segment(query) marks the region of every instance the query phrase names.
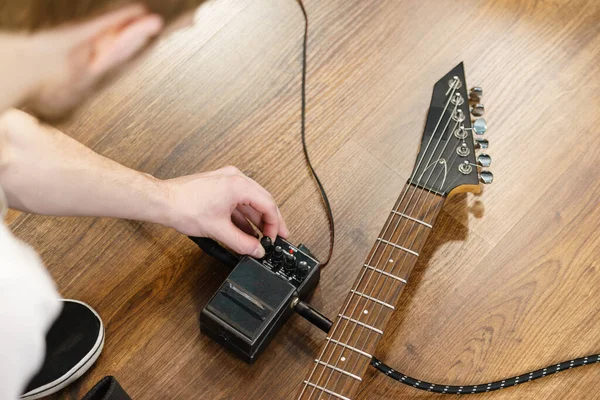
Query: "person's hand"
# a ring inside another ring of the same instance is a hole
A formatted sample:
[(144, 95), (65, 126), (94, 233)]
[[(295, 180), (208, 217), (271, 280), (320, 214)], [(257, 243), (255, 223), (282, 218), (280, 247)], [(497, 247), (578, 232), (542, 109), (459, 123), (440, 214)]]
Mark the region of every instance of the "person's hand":
[[(152, 13), (143, 4), (130, 4), (89, 19), (46, 29), (39, 30), (31, 34), (15, 36), (24, 39), (15, 44), (2, 39), (2, 45), (19, 46), (11, 51), (23, 57), (10, 57), (11, 52), (7, 53), (7, 57), (17, 60), (7, 67), (17, 69), (13, 75), (27, 77), (27, 89), (18, 101), (25, 103), (29, 112), (45, 119), (55, 119), (63, 117), (82, 102), (91, 93), (114, 78), (128, 63), (138, 57), (163, 28), (163, 18)], [(0, 46), (1, 56), (4, 64), (4, 48)], [(8, 81), (9, 89), (15, 85)]]
[(273, 197), (264, 188), (234, 167), (229, 166), (214, 171), (181, 177), (160, 182), (165, 189), (169, 209), (167, 219), (164, 224), (173, 228), (186, 235), (211, 238), (219, 241), (238, 253), (251, 255), (258, 258), (264, 256), (264, 252), (249, 221), (274, 240), (277, 234), (287, 239), (289, 232)]

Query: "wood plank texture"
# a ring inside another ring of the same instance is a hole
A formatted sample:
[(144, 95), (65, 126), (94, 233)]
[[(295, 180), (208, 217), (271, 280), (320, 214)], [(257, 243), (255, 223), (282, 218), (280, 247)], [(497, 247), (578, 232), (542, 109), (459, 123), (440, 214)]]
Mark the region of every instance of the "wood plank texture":
[[(495, 183), (478, 195), (460, 195), (449, 201), (441, 213), (375, 355), (404, 373), (433, 382), (453, 384), (487, 382), (600, 350), (600, 266), (597, 260), (600, 243), (595, 231), (600, 222), (600, 157), (598, 133), (600, 107), (600, 3), (595, 0), (305, 0), (310, 20), (307, 137), (311, 156), (329, 194), (337, 222), (337, 242), (332, 263), (325, 270), (311, 303), (332, 318), (336, 315), (413, 167), (433, 84), (460, 61), (465, 61), (467, 84), (483, 86)], [(301, 42), (304, 22), (293, 0), (215, 0), (203, 4), (195, 25), (164, 39), (117, 83), (101, 91), (60, 128), (98, 152), (162, 178), (235, 165), (265, 186), (280, 204), (295, 243), (305, 243), (320, 258), (327, 254), (328, 231), (318, 195), (304, 163), (299, 136)], [(171, 230), (147, 223), (89, 218), (56, 218), (10, 213), (10, 228), (38, 250), (64, 296), (89, 302), (104, 319), (108, 333), (104, 351), (92, 371), (54, 399), (79, 399), (104, 375), (114, 375), (134, 399), (293, 399), (305, 375), (306, 367), (317, 357), (324, 334), (294, 315), (255, 365), (245, 365), (199, 332), (198, 314), (225, 277), (227, 272), (185, 237)], [(600, 392), (600, 366), (590, 366), (480, 397), (499, 399), (594, 399)], [(440, 397), (396, 383), (370, 368), (357, 396), (360, 400), (431, 398)]]

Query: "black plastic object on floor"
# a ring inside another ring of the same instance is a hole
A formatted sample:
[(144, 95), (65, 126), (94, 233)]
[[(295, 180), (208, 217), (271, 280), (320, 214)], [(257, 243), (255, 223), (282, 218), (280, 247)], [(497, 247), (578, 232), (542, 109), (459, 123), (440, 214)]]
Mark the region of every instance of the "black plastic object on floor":
[(132, 400), (118, 382), (113, 376), (106, 376), (91, 389), (85, 396), (82, 400)]
[(63, 307), (61, 313), (50, 329), (46, 336), (46, 356), (42, 367), (30, 382), (21, 398), (29, 400), (38, 399), (60, 391), (83, 375), (95, 362), (101, 353), (104, 343), (104, 326), (98, 314), (88, 305), (80, 301), (62, 299)]

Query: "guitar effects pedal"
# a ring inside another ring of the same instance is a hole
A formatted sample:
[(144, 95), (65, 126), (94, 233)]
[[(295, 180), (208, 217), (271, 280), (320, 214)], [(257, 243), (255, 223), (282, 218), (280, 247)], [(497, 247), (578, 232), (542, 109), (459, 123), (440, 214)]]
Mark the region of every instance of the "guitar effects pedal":
[(211, 239), (191, 237), (206, 253), (218, 259), (233, 268), (228, 277), (201, 312), (200, 321), (201, 331), (234, 353), (248, 363), (253, 363), (269, 343), (294, 310), (299, 313), (310, 322), (325, 330), (331, 326), (331, 322), (303, 301), (316, 287), (320, 278), (320, 264), (304, 245), (296, 247), (278, 236), (273, 244), (269, 237), (263, 237), (261, 241), (266, 253), (263, 259), (257, 259), (247, 256), (240, 257), (230, 252)]

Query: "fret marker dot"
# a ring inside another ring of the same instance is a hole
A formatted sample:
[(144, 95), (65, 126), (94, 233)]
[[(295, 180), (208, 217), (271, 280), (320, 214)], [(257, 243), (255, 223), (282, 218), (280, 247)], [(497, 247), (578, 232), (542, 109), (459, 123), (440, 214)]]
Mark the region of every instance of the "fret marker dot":
[(364, 314), (368, 314), (368, 310), (364, 310)]
[(340, 361), (341, 360), (343, 362), (347, 359), (345, 357), (341, 357)]
[(393, 263), (393, 259), (389, 259), (389, 263)]

